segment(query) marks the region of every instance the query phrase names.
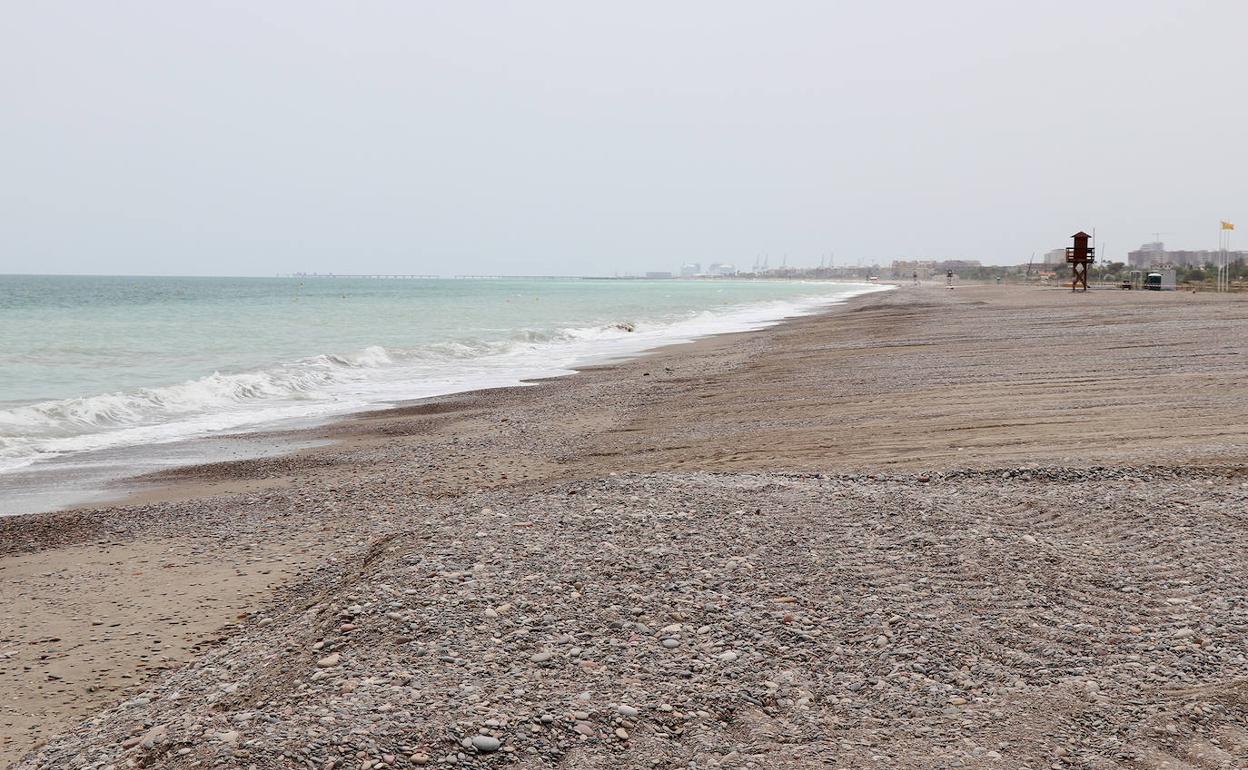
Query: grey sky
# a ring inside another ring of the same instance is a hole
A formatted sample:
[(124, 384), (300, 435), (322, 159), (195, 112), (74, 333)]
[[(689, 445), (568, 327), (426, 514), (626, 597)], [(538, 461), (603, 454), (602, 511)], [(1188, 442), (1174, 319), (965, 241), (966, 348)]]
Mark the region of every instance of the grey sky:
[(1075, 229), (1094, 227), (1114, 259), (1160, 232), (1171, 247), (1213, 248), (1219, 217), (1248, 223), (1248, 2), (1221, 2), (627, 2), (107, 2), (6, 2), (0, 29), (0, 272), (263, 274), (287, 271), (585, 273), (674, 268), (683, 261), (752, 263), (759, 253), (810, 265), (833, 249), (839, 263), (907, 256), (957, 256), (1009, 264), (1065, 243)]

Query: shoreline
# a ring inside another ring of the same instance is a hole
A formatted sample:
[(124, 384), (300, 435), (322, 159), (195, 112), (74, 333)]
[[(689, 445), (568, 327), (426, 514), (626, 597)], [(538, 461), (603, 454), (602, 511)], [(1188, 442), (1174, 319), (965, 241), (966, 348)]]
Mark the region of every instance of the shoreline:
[(181, 464), (166, 469), (118, 478), (111, 484), (117, 495), (104, 500), (74, 504), (49, 510), (0, 516), (0, 557), (5, 556), (6, 523), (12, 530), (19, 520), (56, 519), (47, 528), (63, 528), (65, 522), (125, 508), (185, 502), (201, 498), (258, 491), (289, 482), (280, 473), (306, 463), (314, 467), (327, 464), (326, 460), (362, 444), (381, 443), (391, 436), (385, 423), (415, 417), (428, 417), (435, 425), (442, 418), (485, 409), (505, 408), (507, 400), (525, 400), (539, 389), (543, 398), (551, 397), (546, 391), (561, 383), (594, 374), (609, 374), (615, 370), (640, 366), (653, 357), (695, 355), (707, 348), (717, 350), (736, 337), (751, 337), (811, 318), (822, 318), (850, 311), (851, 305), (885, 293), (881, 290), (866, 292), (827, 305), (814, 312), (777, 319), (762, 328), (721, 332), (694, 339), (668, 343), (619, 359), (586, 364), (568, 373), (526, 381), (521, 384), (474, 389), (406, 401), (384, 408), (344, 413), (305, 427), (230, 434), (217, 437), (222, 440), (274, 441), (275, 449), (268, 453), (226, 460)]
[[(374, 405), (315, 417), (297, 417), (204, 435), (197, 435), (150, 445), (125, 445), (70, 453), (0, 474), (0, 492), (8, 492), (14, 498), (31, 500), (23, 506), (0, 512), (0, 517), (113, 507), (143, 498), (143, 487), (165, 476), (177, 476), (179, 469), (288, 454), (290, 445), (319, 440), (335, 425), (368, 415), (486, 390), (527, 387), (530, 383), (571, 376), (581, 370), (641, 358), (657, 350), (720, 335), (763, 330), (796, 318), (820, 314), (856, 297), (891, 289), (890, 284), (870, 287), (862, 283), (822, 281), (860, 287), (858, 293), (842, 298), (811, 300), (796, 314), (743, 322), (749, 328), (711, 332), (688, 339), (678, 338), (638, 349), (596, 354), (596, 359), (572, 367), (550, 366), (550, 373), (500, 385), (474, 386), (426, 396), (395, 400), (387, 406)], [(743, 305), (733, 312), (742, 312), (753, 306)]]
[[(355, 416), (326, 429), (338, 443), (285, 456), (200, 466), (166, 477), (183, 496), (132, 498), (122, 507), (0, 518), (0, 581), (9, 610), (0, 633), (0, 690), (17, 695), (0, 716), (0, 763), (96, 710), (134, 698), (16, 764), (28, 768), (62, 765), (80, 751), (110, 763), (146, 757), (179, 768), (294, 751), (298, 767), (356, 755), (402, 768), (460, 753), (459, 766), (485, 766), (492, 756), (446, 744), (446, 729), (489, 732), (528, 766), (649, 766), (651, 760), (684, 761), (715, 744), (768, 767), (804, 767), (823, 760), (858, 767), (883, 750), (896, 767), (922, 767), (933, 755), (975, 767), (994, 751), (1015, 764), (1051, 759), (1051, 704), (1079, 712), (1085, 679), (1110, 734), (1129, 739), (1147, 715), (1114, 704), (1139, 685), (1125, 656), (1131, 650), (1175, 682), (1203, 686), (1226, 720), (1236, 718), (1235, 691), (1211, 685), (1245, 673), (1235, 659), (1238, 621), (1214, 599), (1248, 587), (1244, 566), (1217, 556), (1244, 538), (1229, 513), (1245, 501), (1248, 419), (1224, 408), (1248, 396), (1241, 376), (1248, 305), (1184, 297), (1087, 297), (986, 286), (947, 292), (922, 286), (869, 295), (764, 329), (709, 337), (563, 377)], [(1104, 328), (1095, 355), (1069, 356), (1044, 341), (1074, 320)], [(937, 700), (907, 691), (872, 662), (885, 658), (942, 685)], [(1027, 631), (1028, 607), (1044, 607), (1081, 629), (1078, 640)], [(1106, 573), (1157, 597), (1168, 613), (1140, 616), (1139, 594), (1102, 594), (1095, 585)], [(965, 652), (963, 685), (941, 679), (948, 649)], [(390, 679), (403, 672), (417, 701), (363, 683)], [(278, 720), (278, 733), (230, 720), (246, 712)], [(340, 713), (340, 723), (306, 723), (304, 705)], [(1114, 664), (1120, 682), (1083, 657), (1089, 644)], [(1040, 670), (1026, 662), (1027, 634), (1046, 650)], [(452, 697), (462, 681), (484, 688), (485, 701)], [(1182, 568), (1193, 582), (1186, 594), (1169, 580)], [(347, 736), (371, 723), (372, 748)], [(808, 660), (835, 660), (835, 674), (808, 666)], [(958, 723), (975, 724), (976, 755)], [(1163, 410), (1171, 391), (1188, 395), (1181, 405)], [(306, 737), (309, 730), (336, 736), (332, 745)], [(1183, 721), (1178, 734), (1189, 737), (1205, 728)], [(955, 560), (935, 572), (932, 554)], [(1183, 670), (1183, 654), (1203, 662)]]

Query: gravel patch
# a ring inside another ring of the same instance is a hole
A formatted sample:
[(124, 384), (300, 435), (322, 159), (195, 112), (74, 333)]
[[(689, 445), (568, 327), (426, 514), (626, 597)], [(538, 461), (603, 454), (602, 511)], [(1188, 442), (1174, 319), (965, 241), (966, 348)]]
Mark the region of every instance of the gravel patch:
[(198, 767), (726, 767), (1139, 767), (1199, 756), (1236, 763), (1248, 755), (1247, 694), (1248, 571), (1245, 564), (1248, 480), (1236, 469), (1077, 469), (1056, 467), (902, 475), (680, 474), (605, 477), (522, 492), (488, 492), (393, 512), (394, 530), (341, 557), (342, 569), (311, 577), (192, 664), (18, 762), (17, 768)]

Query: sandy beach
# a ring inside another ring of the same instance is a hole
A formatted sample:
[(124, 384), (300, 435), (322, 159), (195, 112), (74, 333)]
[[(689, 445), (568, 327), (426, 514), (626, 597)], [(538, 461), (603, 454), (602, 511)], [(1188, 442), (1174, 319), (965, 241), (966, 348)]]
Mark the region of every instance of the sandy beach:
[(0, 763), (19, 768), (228, 767), (843, 768), (1230, 768), (1248, 765), (1248, 397), (1248, 304), (1241, 296), (1142, 292), (1069, 292), (1001, 286), (905, 286), (759, 331), (722, 335), (526, 387), (480, 391), (345, 419), (289, 438), (330, 443), (283, 456), (186, 468), (146, 479), (129, 499), (106, 508), (0, 518)]

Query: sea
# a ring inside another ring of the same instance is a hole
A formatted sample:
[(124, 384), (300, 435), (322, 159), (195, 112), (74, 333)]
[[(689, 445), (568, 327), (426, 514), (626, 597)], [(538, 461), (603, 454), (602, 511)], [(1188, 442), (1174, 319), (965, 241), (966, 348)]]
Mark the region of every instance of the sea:
[(267, 452), (267, 445), (247, 446), (246, 434), (312, 424), (338, 415), (383, 408), (412, 400), (566, 374), (581, 366), (628, 357), (655, 347), (724, 332), (756, 329), (882, 288), (876, 285), (794, 280), (440, 279), (301, 277), (247, 278), (0, 275), (0, 516), (104, 499), (109, 480), (177, 465)]

